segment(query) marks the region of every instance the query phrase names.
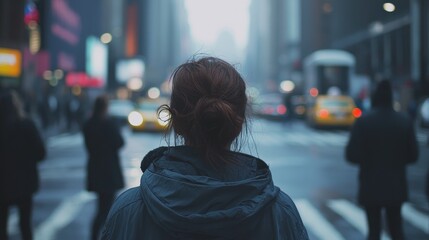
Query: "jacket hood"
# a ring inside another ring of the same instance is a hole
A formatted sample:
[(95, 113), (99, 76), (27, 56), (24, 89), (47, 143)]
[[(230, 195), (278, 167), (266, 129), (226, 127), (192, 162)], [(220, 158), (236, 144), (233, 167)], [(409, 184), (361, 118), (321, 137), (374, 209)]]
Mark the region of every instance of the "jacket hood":
[(153, 220), (166, 231), (185, 236), (198, 236), (206, 238), (229, 238), (241, 235), (258, 224), (260, 217), (266, 207), (271, 206), (279, 193), (279, 189), (273, 185), (271, 174), (266, 163), (259, 159), (245, 154), (233, 153), (234, 157), (237, 161), (220, 170), (214, 169), (201, 160), (199, 152), (191, 147), (163, 147), (151, 151), (143, 160), (141, 166), (144, 173), (142, 177), (140, 186), (144, 201)]

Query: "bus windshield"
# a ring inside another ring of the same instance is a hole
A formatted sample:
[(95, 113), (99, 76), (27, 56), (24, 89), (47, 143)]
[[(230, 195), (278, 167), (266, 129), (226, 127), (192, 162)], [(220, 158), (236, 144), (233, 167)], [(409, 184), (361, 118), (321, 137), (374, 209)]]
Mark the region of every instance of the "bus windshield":
[(319, 93), (322, 94), (327, 94), (329, 88), (332, 87), (337, 87), (341, 92), (346, 93), (348, 92), (349, 86), (348, 75), (348, 71), (349, 67), (347, 66), (318, 66), (317, 69), (317, 74), (319, 81)]

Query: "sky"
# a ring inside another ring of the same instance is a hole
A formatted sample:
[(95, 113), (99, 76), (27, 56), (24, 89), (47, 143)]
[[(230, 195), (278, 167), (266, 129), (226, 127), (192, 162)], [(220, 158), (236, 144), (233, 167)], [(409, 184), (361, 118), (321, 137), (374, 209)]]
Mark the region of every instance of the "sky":
[(198, 43), (209, 46), (214, 44), (221, 32), (226, 31), (231, 33), (238, 47), (242, 49), (246, 46), (247, 42), (249, 23), (249, 10), (250, 0), (185, 0), (185, 4), (188, 14), (188, 20), (190, 25), (192, 38)]

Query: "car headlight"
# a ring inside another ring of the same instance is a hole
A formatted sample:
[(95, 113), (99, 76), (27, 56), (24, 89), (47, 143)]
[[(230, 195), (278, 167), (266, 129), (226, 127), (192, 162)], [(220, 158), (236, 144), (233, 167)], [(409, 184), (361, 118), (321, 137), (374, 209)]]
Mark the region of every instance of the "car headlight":
[(161, 111), (160, 113), (159, 111), (158, 120), (157, 118), (158, 123), (162, 126), (164, 126), (168, 125), (170, 117), (170, 114), (169, 113), (165, 111)]
[(142, 124), (144, 120), (142, 115), (138, 112), (136, 111), (131, 112), (128, 116), (128, 122), (133, 126), (138, 126)]

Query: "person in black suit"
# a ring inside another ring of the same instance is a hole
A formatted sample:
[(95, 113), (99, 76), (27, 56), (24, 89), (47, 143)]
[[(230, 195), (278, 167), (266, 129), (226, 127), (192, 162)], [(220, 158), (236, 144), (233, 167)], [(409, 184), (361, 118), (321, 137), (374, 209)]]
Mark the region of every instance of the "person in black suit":
[(108, 214), (110, 208), (114, 200), (116, 191), (124, 187), (124, 183), (123, 176), (120, 164), (119, 149), (124, 145), (124, 141), (119, 129), (114, 120), (108, 116), (108, 98), (103, 95), (96, 98), (92, 115), (88, 121), (84, 124), (83, 131), (86, 149), (88, 154), (87, 171), (87, 190), (97, 193), (98, 199), (98, 210), (96, 216), (93, 221), (92, 226), (91, 239), (96, 240)]
[(377, 86), (372, 99), (372, 110), (357, 120), (352, 128), (350, 136), (345, 153), (347, 161), (359, 165), (359, 180), (358, 201), (365, 208), (369, 229), (369, 234), (368, 239), (380, 239), (382, 209), (386, 211), (389, 233), (393, 239), (404, 239), (402, 227), (401, 208), (402, 204), (408, 199), (408, 190), (406, 178), (406, 165), (417, 161), (419, 152), (412, 120), (406, 115), (401, 113), (395, 112), (392, 106), (392, 89), (389, 81), (383, 80)]
[(37, 164), (46, 157), (46, 150), (42, 139), (34, 122), (25, 115), (19, 98), (16, 92), (9, 91), (0, 94), (0, 240), (7, 240), (7, 226), (9, 214), (9, 208), (15, 204), (19, 210), (19, 223), (21, 234), (21, 238), (25, 240), (29, 239), (33, 239), (31, 220), (33, 204), (33, 194), (39, 190), (39, 176)]

